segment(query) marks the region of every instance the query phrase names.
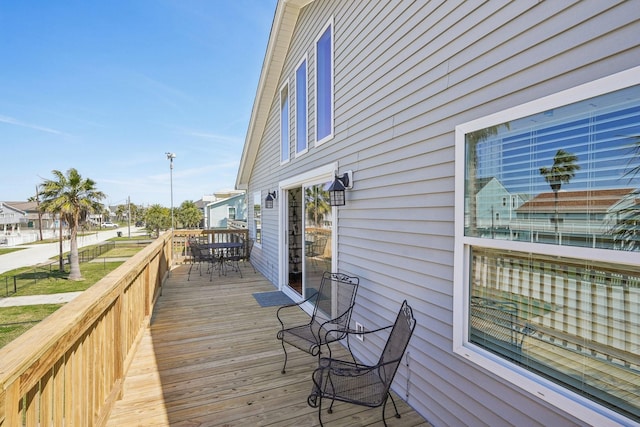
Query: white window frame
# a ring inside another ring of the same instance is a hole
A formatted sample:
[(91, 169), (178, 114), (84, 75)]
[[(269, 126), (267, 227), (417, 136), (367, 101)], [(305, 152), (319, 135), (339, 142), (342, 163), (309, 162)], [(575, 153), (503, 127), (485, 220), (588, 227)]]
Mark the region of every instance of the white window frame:
[[(314, 46), (315, 52), (315, 99), (314, 122), (314, 133), (315, 145), (318, 146), (330, 140), (334, 137), (334, 122), (335, 118), (334, 101), (334, 71), (335, 67), (334, 56), (335, 45), (334, 32), (334, 20), (332, 16), (319, 33), (315, 40)], [(318, 108), (319, 92), (318, 85), (319, 81), (318, 76), (318, 44), (321, 38), (328, 29), (330, 30), (331, 45), (330, 60), (331, 58), (330, 80), (330, 89), (329, 93), (330, 101), (330, 110), (331, 114), (330, 123), (330, 129), (329, 134), (318, 139)]]
[[(308, 89), (309, 71), (307, 56), (306, 53), (295, 68), (295, 79), (294, 90), (295, 108), (296, 114), (294, 115), (295, 149), (295, 157), (298, 157), (308, 152), (309, 144), (308, 134), (309, 128), (308, 97), (309, 93)], [(298, 151), (298, 134), (300, 122), (300, 117), (298, 113), (300, 111), (298, 91), (298, 71), (304, 63), (305, 69), (304, 83), (305, 91), (305, 100), (304, 111), (305, 113), (304, 118), (305, 132), (304, 149)]]
[[(262, 228), (262, 214), (264, 211), (263, 200), (261, 191), (254, 191), (253, 194), (252, 215), (253, 219), (253, 233), (254, 243), (256, 247), (262, 247), (262, 241), (263, 237)], [(258, 239), (257, 230), (257, 220), (255, 217), (255, 205), (260, 205), (260, 213), (261, 217), (260, 220), (261, 226), (260, 239)]]
[[(279, 95), (279, 106), (280, 154), (280, 164), (287, 164), (290, 160), (290, 154), (291, 150), (290, 145), (291, 137), (290, 133), (291, 129), (291, 102), (289, 82), (288, 78), (280, 88)], [(283, 101), (286, 101), (287, 109), (286, 118), (283, 114)], [(283, 93), (286, 89), (286, 99), (283, 99)], [(286, 135), (282, 132), (283, 128), (287, 130)]]
[[(465, 160), (465, 135), (471, 132), (549, 110), (632, 86), (640, 84), (640, 67), (635, 67), (576, 87), (456, 126), (455, 133), (455, 227), (453, 329), (453, 351), (465, 359), (525, 390), (533, 395), (590, 424), (604, 426), (634, 423), (624, 416), (520, 367), (470, 342), (468, 338), (469, 322), (468, 302), (469, 298), (469, 257), (471, 247), (495, 248), (500, 250), (528, 252), (562, 257), (567, 256), (567, 247), (519, 241), (496, 240), (464, 236)], [(638, 253), (634, 252), (576, 247), (571, 246), (571, 257), (594, 261), (604, 261), (619, 264), (638, 264)]]

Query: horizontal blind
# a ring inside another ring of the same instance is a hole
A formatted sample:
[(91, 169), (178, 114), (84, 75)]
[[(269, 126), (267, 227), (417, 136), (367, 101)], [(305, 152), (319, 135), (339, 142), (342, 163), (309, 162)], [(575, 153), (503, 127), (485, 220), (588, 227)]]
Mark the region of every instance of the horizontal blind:
[(639, 223), (640, 195), (640, 90), (637, 86), (602, 96), (516, 120), (467, 136), (468, 170), (474, 173), (467, 177), (467, 193), (466, 216), (469, 220), (466, 235), (470, 236), (566, 245), (628, 250), (640, 250)]

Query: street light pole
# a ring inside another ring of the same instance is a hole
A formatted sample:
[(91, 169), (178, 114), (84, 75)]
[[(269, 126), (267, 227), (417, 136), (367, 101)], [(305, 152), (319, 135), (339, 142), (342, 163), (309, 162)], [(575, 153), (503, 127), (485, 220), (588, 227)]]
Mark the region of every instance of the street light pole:
[(173, 169), (173, 159), (176, 158), (176, 153), (166, 152), (167, 159), (170, 161), (170, 180), (171, 202), (171, 225), (172, 231), (175, 227), (174, 222), (174, 217), (173, 196), (173, 181), (172, 177)]

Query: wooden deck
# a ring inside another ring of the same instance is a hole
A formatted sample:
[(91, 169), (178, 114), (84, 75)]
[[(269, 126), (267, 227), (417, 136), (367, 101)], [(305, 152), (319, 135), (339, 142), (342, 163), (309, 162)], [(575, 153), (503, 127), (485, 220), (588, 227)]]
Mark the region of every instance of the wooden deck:
[[(311, 388), (311, 374), (317, 362), (315, 358), (296, 350), (290, 352), (286, 375), (281, 374), (283, 354), (280, 342), (275, 338), (279, 325), (275, 315), (277, 307), (260, 307), (251, 294), (276, 290), (262, 275), (254, 273), (250, 266), (243, 267), (243, 278), (231, 271), (225, 278), (214, 274), (212, 283), (207, 275), (192, 272), (191, 280), (187, 281), (188, 264), (173, 270), (156, 305), (150, 329), (145, 332), (124, 382), (122, 399), (116, 403), (107, 425), (114, 426), (318, 426), (317, 410), (308, 406), (306, 401)], [(381, 408), (367, 408), (336, 402), (333, 414), (323, 413), (324, 426), (382, 426)], [(388, 426), (430, 426), (427, 422), (394, 394), (402, 419), (394, 418), (391, 402), (387, 410)]]

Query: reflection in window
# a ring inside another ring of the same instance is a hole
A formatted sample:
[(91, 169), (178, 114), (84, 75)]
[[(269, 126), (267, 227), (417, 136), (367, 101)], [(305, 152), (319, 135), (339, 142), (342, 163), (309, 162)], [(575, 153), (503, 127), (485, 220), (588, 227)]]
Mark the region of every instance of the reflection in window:
[(474, 248), (471, 257), (472, 286), (469, 303), (469, 341), (598, 403), (617, 410), (636, 421), (640, 420), (640, 396), (637, 392), (637, 386), (640, 382), (640, 359), (637, 355), (640, 337), (640, 266), (624, 266), (567, 258), (528, 254), (516, 251), (507, 253), (496, 250)]
[(296, 99), (296, 104), (295, 108), (296, 112), (295, 120), (296, 134), (296, 154), (302, 153), (307, 150), (307, 64), (305, 58), (296, 70), (296, 91), (295, 95)]
[(310, 186), (304, 187), (304, 231), (305, 249), (304, 254), (305, 266), (304, 270), (305, 274), (305, 281), (308, 290), (319, 284), (323, 271), (331, 271), (332, 265), (331, 241), (332, 231), (332, 209), (329, 203), (329, 192), (325, 190), (326, 184), (317, 184)]
[(320, 36), (316, 43), (316, 141), (320, 142), (333, 136), (333, 51), (332, 40), (333, 36), (331, 23), (329, 23)]
[(640, 88), (637, 86), (469, 133), (466, 137), (467, 169), (465, 200), (465, 235), (470, 236), (566, 245), (626, 250), (640, 250), (640, 236), (638, 230), (640, 219)]

